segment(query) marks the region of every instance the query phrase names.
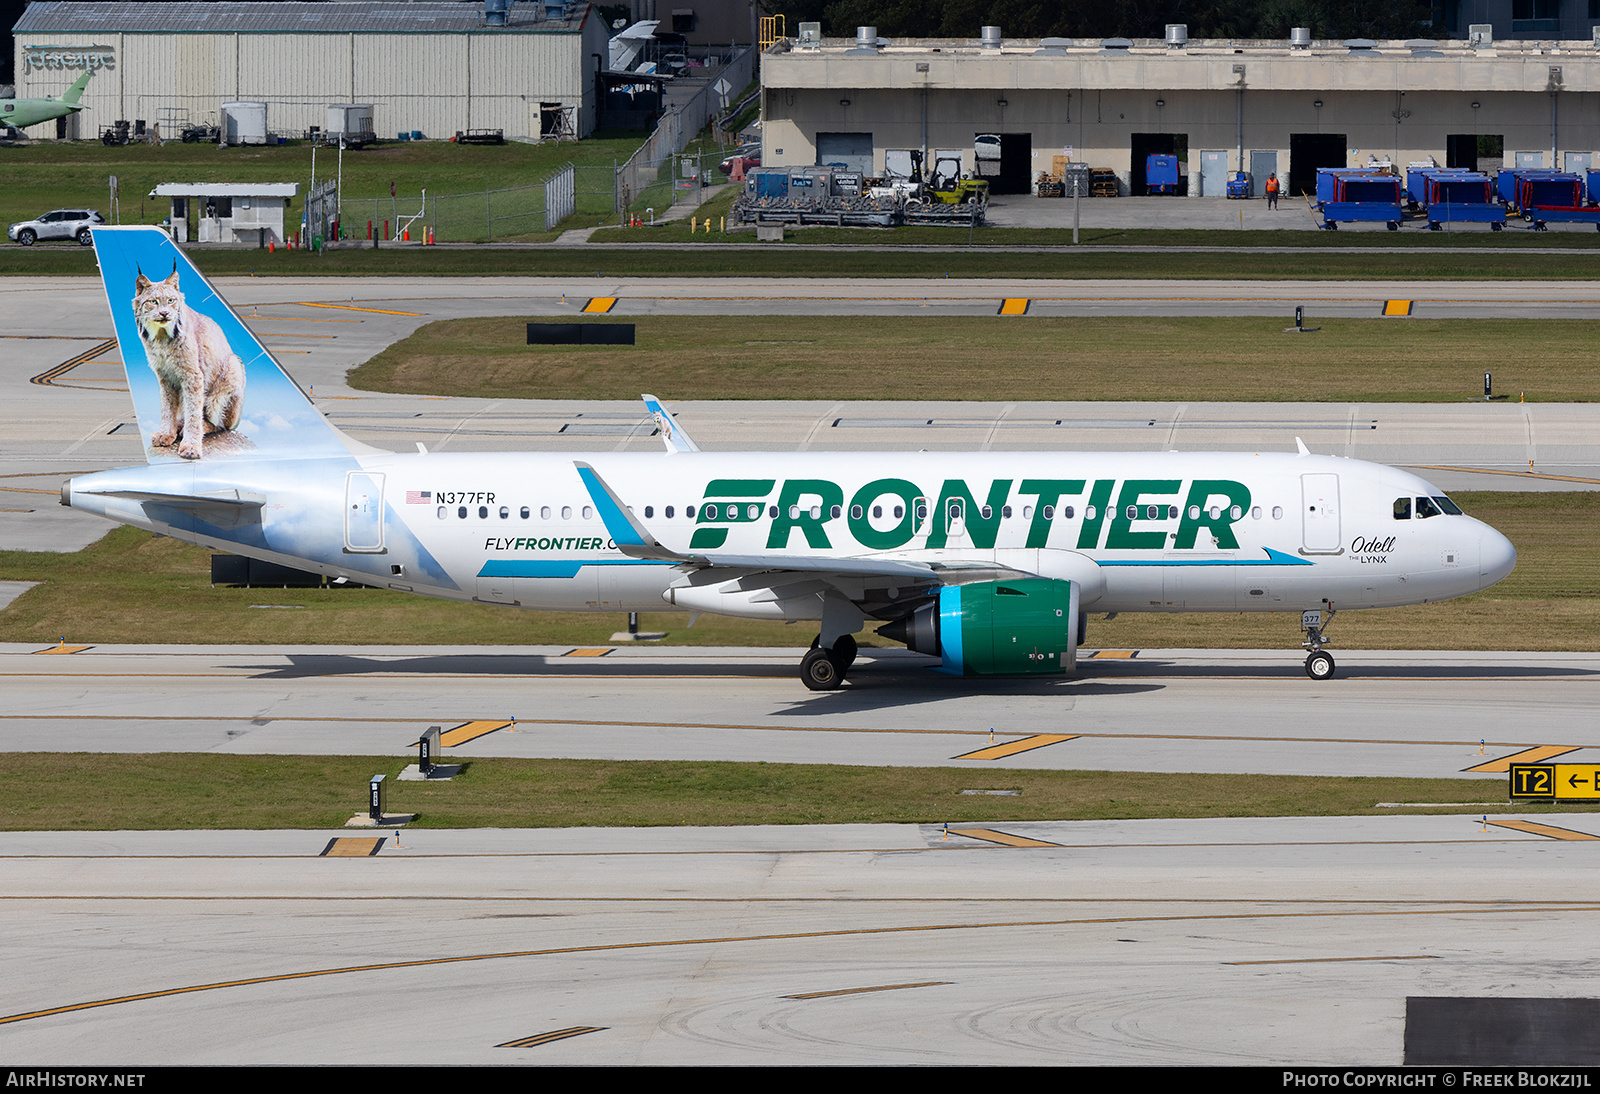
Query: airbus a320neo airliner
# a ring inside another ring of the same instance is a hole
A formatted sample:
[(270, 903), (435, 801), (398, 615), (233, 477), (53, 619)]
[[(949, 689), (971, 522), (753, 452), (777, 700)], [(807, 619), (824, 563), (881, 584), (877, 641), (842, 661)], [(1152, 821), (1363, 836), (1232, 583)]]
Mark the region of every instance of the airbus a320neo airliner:
[(665, 453), (389, 453), (349, 438), (329, 422), (160, 229), (96, 226), (93, 237), (149, 463), (76, 477), (62, 487), (62, 504), (186, 541), (360, 583), (455, 600), (565, 611), (619, 612), (678, 610), (818, 624), (818, 637), (800, 664), (801, 680), (813, 690), (839, 687), (857, 655), (854, 635), (872, 620), (886, 623), (878, 633), (939, 659), (942, 671), (960, 675), (1069, 673), (1091, 612), (1300, 612), (1308, 675), (1323, 680), (1336, 671), (1322, 631), (1334, 611), (1421, 604), (1477, 592), (1506, 577), (1516, 563), (1513, 544), (1413, 473), (1350, 459), (1295, 453), (721, 453), (700, 451), (654, 397), (644, 396), (665, 444)]

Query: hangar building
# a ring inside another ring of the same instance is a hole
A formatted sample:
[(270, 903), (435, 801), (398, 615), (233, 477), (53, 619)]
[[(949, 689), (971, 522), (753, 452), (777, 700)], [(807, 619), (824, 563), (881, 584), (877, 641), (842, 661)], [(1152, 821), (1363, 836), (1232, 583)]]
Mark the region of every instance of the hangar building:
[(1364, 165), (1374, 158), (1399, 165), (1432, 157), (1441, 165), (1494, 170), (1501, 163), (1574, 169), (1600, 163), (1600, 49), (1595, 41), (1498, 41), (1482, 30), (1475, 41), (1313, 41), (1305, 31), (1288, 40), (1188, 41), (1185, 27), (1173, 26), (1165, 40), (1007, 40), (992, 26), (977, 40), (882, 40), (873, 28), (860, 28), (856, 39), (789, 38), (774, 44), (762, 58), (763, 163), (775, 166), (842, 162), (881, 175), (886, 148), (933, 151), (961, 149), (967, 170), (979, 170), (974, 140), (981, 136), (993, 193), (1021, 193), (1060, 156), (1117, 172), (1123, 193), (1144, 194), (1144, 166), (1149, 153), (1174, 153), (1186, 164), (1185, 193), (1223, 197), (1228, 172), (1252, 171), (1256, 188), (1275, 171), (1293, 194), (1314, 190), (1316, 168)]
[(13, 30), (17, 97), (57, 96), (88, 68), (96, 70), (82, 98), (89, 111), (66, 120), (84, 128), (62, 135), (93, 137), (99, 127), (124, 118), (162, 125), (165, 135), (178, 120), (217, 123), (223, 101), (266, 102), (269, 131), (297, 135), (324, 124), (332, 104), (372, 104), (378, 135), (418, 132), (442, 138), (470, 129), (502, 129), (507, 139), (536, 139), (553, 124), (566, 124), (580, 138), (596, 128), (596, 72), (603, 66), (609, 35), (597, 11), (583, 0), (477, 4), (418, 0), (333, 0), (329, 2), (197, 2), (127, 3), (51, 0), (30, 4)]

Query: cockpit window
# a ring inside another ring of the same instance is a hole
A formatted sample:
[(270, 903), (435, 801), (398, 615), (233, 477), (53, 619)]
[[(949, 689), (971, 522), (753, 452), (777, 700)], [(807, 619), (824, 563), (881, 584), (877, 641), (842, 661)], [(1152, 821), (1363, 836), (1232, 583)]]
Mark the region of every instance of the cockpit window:
[(1442, 515), (1442, 511), (1432, 498), (1424, 496), (1416, 498), (1416, 514), (1420, 520)]
[(1463, 515), (1462, 510), (1452, 501), (1448, 497), (1442, 496), (1438, 496), (1430, 499), (1435, 502), (1444, 513), (1451, 515)]
[(1412, 503), (1410, 497), (1400, 497), (1395, 500), (1393, 508), (1394, 519), (1399, 520), (1410, 520)]

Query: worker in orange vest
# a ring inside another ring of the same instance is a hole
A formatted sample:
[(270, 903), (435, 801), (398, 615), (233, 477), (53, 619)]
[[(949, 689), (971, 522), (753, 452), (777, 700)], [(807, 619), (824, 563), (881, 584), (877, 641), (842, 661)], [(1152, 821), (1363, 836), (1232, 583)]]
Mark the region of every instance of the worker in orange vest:
[(1280, 190), (1280, 184), (1275, 173), (1271, 173), (1265, 184), (1265, 193), (1269, 209), (1276, 209)]

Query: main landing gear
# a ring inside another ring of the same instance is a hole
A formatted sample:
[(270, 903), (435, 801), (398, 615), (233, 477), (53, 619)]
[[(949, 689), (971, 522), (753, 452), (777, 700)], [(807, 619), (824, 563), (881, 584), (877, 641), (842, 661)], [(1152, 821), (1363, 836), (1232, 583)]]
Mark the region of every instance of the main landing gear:
[(1301, 645), (1310, 651), (1305, 662), (1305, 668), (1309, 677), (1318, 681), (1328, 680), (1334, 676), (1336, 665), (1333, 657), (1323, 647), (1327, 644), (1322, 629), (1330, 623), (1335, 613), (1330, 603), (1325, 601), (1328, 607), (1325, 613), (1321, 610), (1311, 610), (1302, 612), (1302, 627), (1306, 636)]
[(838, 687), (856, 658), (858, 650), (857, 642), (852, 634), (840, 635), (831, 648), (820, 647), (820, 636), (813, 640), (812, 647), (802, 660), (800, 668), (801, 679), (808, 689), (816, 691), (831, 690)]

